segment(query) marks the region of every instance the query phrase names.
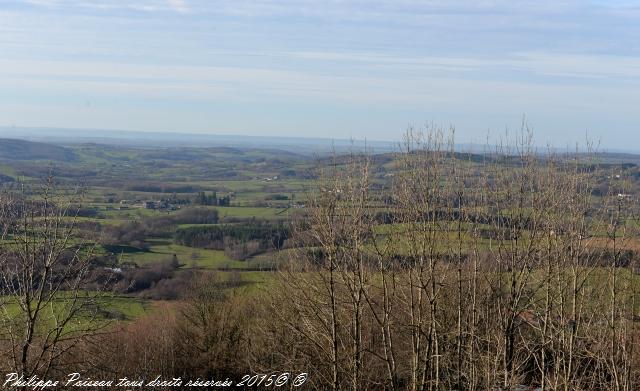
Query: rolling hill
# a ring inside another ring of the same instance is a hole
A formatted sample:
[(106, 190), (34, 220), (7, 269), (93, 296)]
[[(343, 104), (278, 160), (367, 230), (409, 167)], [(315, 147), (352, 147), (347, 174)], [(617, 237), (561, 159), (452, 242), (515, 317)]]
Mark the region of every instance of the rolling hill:
[(0, 160), (36, 160), (59, 161), (67, 162), (76, 160), (76, 154), (71, 150), (61, 146), (44, 143), (13, 139), (3, 139), (0, 139)]

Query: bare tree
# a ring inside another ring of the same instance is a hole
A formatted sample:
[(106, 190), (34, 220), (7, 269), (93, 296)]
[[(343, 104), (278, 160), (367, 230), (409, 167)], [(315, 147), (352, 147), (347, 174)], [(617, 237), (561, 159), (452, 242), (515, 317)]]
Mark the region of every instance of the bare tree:
[(270, 365), (314, 369), (313, 385), (318, 389), (507, 390), (538, 388), (545, 390), (632, 390), (638, 382), (637, 278), (633, 256), (628, 251), (636, 235), (630, 199), (623, 195), (593, 196), (602, 174), (592, 154), (567, 153), (563, 155), (535, 149), (531, 131), (524, 125), (517, 138), (494, 147), (482, 154), (460, 153), (455, 148), (453, 130), (427, 129), (424, 133), (410, 130), (402, 150), (393, 155), (390, 179), (374, 176), (370, 156), (336, 156), (319, 181), (295, 233), (298, 241), (276, 287), (270, 287), (272, 312), (277, 319), (266, 338), (273, 341)]
[(89, 290), (87, 285), (91, 264), (93, 246), (79, 242), (75, 235), (78, 209), (81, 193), (77, 191), (64, 193), (56, 187), (53, 177), (49, 176), (41, 187), (36, 188), (24, 186), (20, 193), (4, 193), (0, 195), (0, 224), (2, 228), (0, 251), (0, 343), (5, 370), (15, 371), (27, 378), (34, 376), (44, 377), (61, 365), (66, 354), (106, 325), (101, 319), (99, 293), (95, 289)]

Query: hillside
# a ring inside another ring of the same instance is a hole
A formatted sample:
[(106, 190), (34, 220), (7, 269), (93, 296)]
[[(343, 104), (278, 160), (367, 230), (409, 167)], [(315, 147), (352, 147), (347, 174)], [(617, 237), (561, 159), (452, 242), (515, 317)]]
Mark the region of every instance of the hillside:
[(50, 144), (23, 140), (11, 139), (0, 139), (0, 160), (38, 160), (61, 161), (72, 161), (76, 160), (76, 156), (74, 152), (64, 147)]

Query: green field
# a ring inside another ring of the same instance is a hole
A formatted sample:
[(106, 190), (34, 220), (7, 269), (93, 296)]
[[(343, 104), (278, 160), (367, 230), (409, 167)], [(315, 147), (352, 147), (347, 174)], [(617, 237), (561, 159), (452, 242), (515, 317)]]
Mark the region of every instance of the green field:
[[(67, 331), (103, 328), (115, 321), (123, 321), (134, 320), (154, 310), (154, 305), (150, 301), (123, 295), (114, 295), (109, 293), (85, 292), (79, 292), (76, 304), (72, 304), (70, 294), (66, 292), (61, 292), (49, 303), (43, 307), (38, 324), (40, 328), (49, 329), (65, 318), (71, 309), (81, 305), (78, 317), (74, 316), (71, 322), (66, 325)], [(0, 306), (3, 310), (4, 316), (15, 317), (21, 314), (17, 303), (10, 297), (4, 297)]]
[(252, 217), (265, 219), (286, 218), (290, 216), (290, 210), (286, 210), (286, 208), (276, 208), (254, 207), (232, 207), (216, 207), (219, 213), (221, 219), (237, 217), (238, 218), (252, 218)]
[(175, 244), (165, 240), (150, 240), (151, 248), (147, 251), (141, 251), (130, 253), (123, 253), (120, 257), (120, 262), (134, 262), (140, 266), (146, 266), (151, 264), (171, 261), (174, 254), (177, 257), (179, 262), (183, 267), (188, 268), (220, 269), (245, 269), (247, 266), (247, 262), (231, 260), (223, 253), (225, 251), (194, 248)]

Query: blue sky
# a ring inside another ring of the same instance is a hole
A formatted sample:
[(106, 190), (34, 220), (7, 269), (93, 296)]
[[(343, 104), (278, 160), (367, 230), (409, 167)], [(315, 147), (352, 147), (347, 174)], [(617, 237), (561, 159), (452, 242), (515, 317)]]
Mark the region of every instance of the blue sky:
[(436, 124), (455, 125), (459, 142), (483, 142), (487, 134), (502, 134), (506, 128), (518, 129), (524, 114), (535, 131), (537, 143), (559, 145), (600, 139), (604, 148), (640, 149), (640, 1), (403, 0), (283, 1), (202, 0), (0, 0), (0, 125), (117, 129), (225, 134), (296, 136), (343, 138), (398, 139), (408, 125)]

